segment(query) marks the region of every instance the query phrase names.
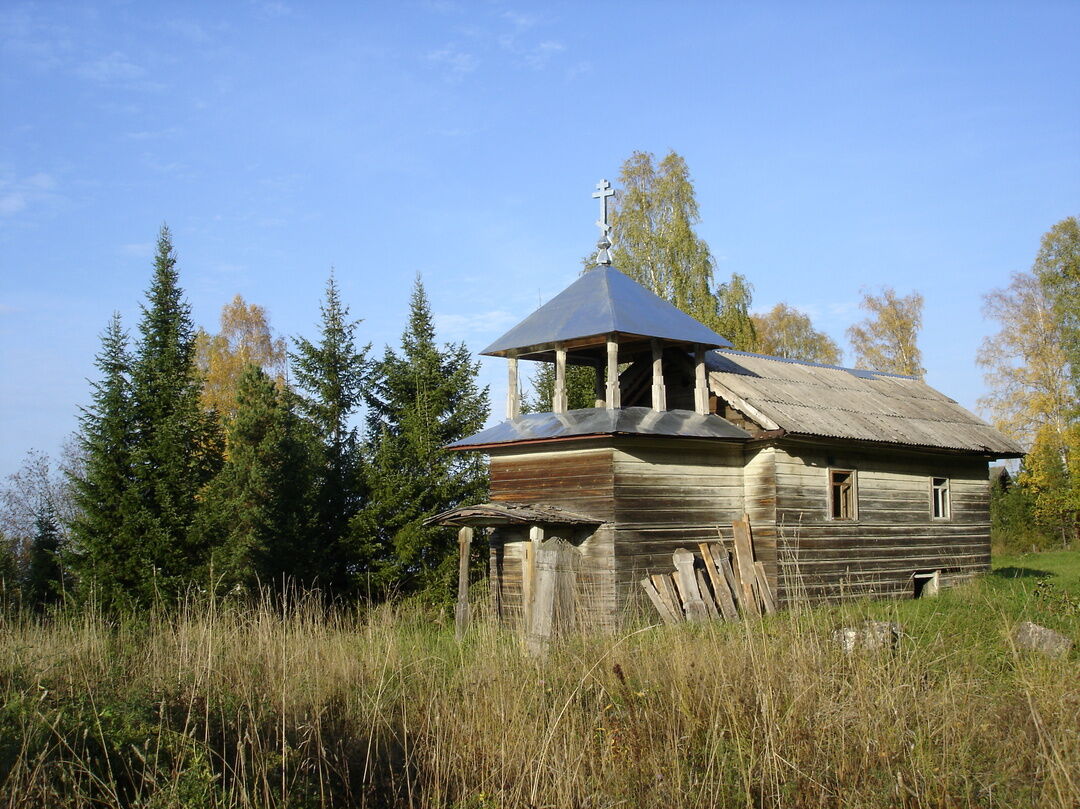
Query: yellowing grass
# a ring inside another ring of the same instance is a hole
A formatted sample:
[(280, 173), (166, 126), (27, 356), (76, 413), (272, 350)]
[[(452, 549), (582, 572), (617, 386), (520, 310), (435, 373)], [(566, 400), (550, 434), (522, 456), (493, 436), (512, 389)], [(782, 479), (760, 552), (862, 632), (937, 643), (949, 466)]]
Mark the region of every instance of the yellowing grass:
[[(190, 605), (177, 614), (115, 623), (91, 614), (44, 623), (16, 617), (0, 624), (0, 775), (5, 806), (396, 806), (519, 807), (712, 806), (828, 807), (1077, 806), (1080, 800), (1080, 667), (1076, 657), (1055, 661), (1016, 652), (1007, 639), (1020, 603), (982, 582), (932, 602), (787, 612), (768, 621), (665, 628), (639, 626), (613, 636), (590, 636), (566, 642), (542, 661), (528, 657), (515, 637), (482, 615), (460, 645), (443, 617), (417, 607), (383, 607), (364, 614), (326, 614), (307, 601), (284, 606)], [(836, 624), (867, 616), (900, 619), (908, 632), (895, 652), (845, 655), (827, 637)], [(1060, 622), (1075, 633), (1079, 622), (1066, 614)]]

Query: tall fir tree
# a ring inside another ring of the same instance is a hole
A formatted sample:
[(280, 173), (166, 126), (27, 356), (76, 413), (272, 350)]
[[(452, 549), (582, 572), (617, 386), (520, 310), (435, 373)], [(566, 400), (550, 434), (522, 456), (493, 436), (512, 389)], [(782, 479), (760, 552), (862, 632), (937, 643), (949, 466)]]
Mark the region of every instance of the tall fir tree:
[(376, 595), (390, 588), (402, 593), (422, 589), (445, 594), (454, 562), (455, 537), (450, 529), (422, 525), (424, 519), (449, 507), (482, 501), (488, 488), (484, 461), (474, 453), (449, 453), (441, 448), (481, 429), (489, 413), (488, 391), (476, 385), (478, 366), (463, 343), (438, 347), (430, 307), (421, 279), (417, 277), (411, 298), (408, 327), (403, 335), (400, 354), (389, 347), (374, 365), (365, 398), (368, 405), (366, 430), (371, 455), (367, 470), (369, 501), (353, 523), (354, 538), (368, 561), (368, 574), (360, 584)]
[(313, 551), (321, 573), (321, 583), (333, 593), (344, 593), (348, 588), (356, 562), (346, 541), (350, 522), (359, 510), (363, 500), (362, 466), (357, 431), (349, 422), (360, 405), (370, 346), (357, 348), (356, 327), (362, 321), (349, 319), (349, 309), (341, 300), (335, 279), (331, 272), (321, 308), (320, 338), (317, 343), (301, 338), (296, 339), (296, 352), (290, 353), (291, 367), (298, 387), (306, 394), (301, 401), (301, 410), (313, 425), (319, 446), (318, 472), (312, 529)]
[(77, 439), (84, 461), (82, 473), (69, 478), (74, 490), (76, 507), (71, 527), (71, 565), (77, 577), (79, 593), (84, 597), (93, 597), (107, 607), (119, 605), (129, 600), (130, 594), (138, 590), (148, 564), (138, 537), (124, 530), (125, 506), (133, 475), (132, 459), (136, 444), (135, 423), (132, 411), (130, 377), (131, 365), (127, 333), (123, 330), (119, 314), (115, 312), (102, 337), (102, 346), (95, 363), (101, 378), (92, 384), (91, 404), (81, 410), (80, 427)]
[(203, 572), (209, 549), (193, 537), (191, 530), (201, 490), (221, 466), (222, 441), (217, 419), (200, 407), (200, 381), (195, 365), (194, 329), (188, 304), (183, 299), (170, 232), (164, 225), (158, 238), (153, 277), (142, 312), (131, 380), (131, 409), (135, 422), (131, 483), (123, 505), (122, 544), (137, 550), (136, 600), (144, 603), (156, 595), (175, 596)]
[(43, 504), (35, 522), (35, 534), (31, 544), (25, 579), (23, 585), (23, 603), (36, 611), (41, 611), (51, 605), (59, 602), (63, 596), (64, 584), (61, 557), (60, 529), (55, 514), (47, 504)]
[(282, 389), (260, 367), (250, 364), (239, 378), (235, 403), (228, 406), (233, 415), (228, 422), (228, 459), (209, 487), (196, 526), (206, 544), (214, 546), (213, 567), (218, 583), (226, 588), (240, 586), (252, 591), (259, 585), (274, 587), (315, 583), (321, 571), (310, 542), (314, 471), (310, 427), (292, 410), (292, 394)]

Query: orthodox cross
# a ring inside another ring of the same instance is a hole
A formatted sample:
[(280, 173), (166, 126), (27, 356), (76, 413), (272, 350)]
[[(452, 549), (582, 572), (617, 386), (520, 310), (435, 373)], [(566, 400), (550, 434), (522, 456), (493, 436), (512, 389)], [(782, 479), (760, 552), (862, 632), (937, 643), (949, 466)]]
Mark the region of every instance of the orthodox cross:
[(611, 265), (610, 250), (612, 246), (611, 236), (612, 226), (610, 222), (610, 208), (608, 199), (614, 196), (615, 192), (611, 185), (606, 179), (602, 179), (596, 186), (597, 190), (591, 196), (600, 200), (601, 218), (595, 223), (601, 230), (601, 235), (598, 244), (598, 251), (596, 257), (596, 263), (600, 265)]

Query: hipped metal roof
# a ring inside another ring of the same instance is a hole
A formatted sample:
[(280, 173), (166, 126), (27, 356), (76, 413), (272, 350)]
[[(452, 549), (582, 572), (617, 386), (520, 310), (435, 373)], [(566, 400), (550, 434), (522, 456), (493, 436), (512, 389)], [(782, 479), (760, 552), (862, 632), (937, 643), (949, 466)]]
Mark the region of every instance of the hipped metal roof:
[(916, 378), (867, 370), (851, 369), (723, 349), (706, 354), (711, 389), (767, 430), (783, 430), (790, 435), (862, 440), (911, 446), (973, 452), (1000, 458), (1021, 457), (1023, 448), (948, 397)]
[(689, 438), (748, 439), (750, 434), (718, 415), (703, 415), (684, 410), (656, 411), (641, 406), (617, 409), (594, 408), (574, 410), (563, 413), (539, 413), (525, 414), (493, 426), (467, 438), (447, 446), (448, 449), (469, 449), (512, 443), (612, 435), (636, 435)]
[(619, 333), (701, 344), (707, 347), (729, 347), (731, 343), (613, 267), (600, 266), (585, 273), (558, 295), (542, 306), (480, 353), (487, 355), (506, 356), (569, 340)]

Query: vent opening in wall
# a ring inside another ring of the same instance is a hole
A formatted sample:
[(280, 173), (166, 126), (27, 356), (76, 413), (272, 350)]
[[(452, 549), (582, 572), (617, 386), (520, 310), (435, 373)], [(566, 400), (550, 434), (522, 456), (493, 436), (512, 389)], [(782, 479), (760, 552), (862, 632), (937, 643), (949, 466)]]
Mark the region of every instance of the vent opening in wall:
[(912, 597), (916, 599), (923, 597), (934, 596), (939, 592), (940, 586), (940, 570), (923, 570), (921, 571), (916, 571), (912, 574), (913, 590)]

